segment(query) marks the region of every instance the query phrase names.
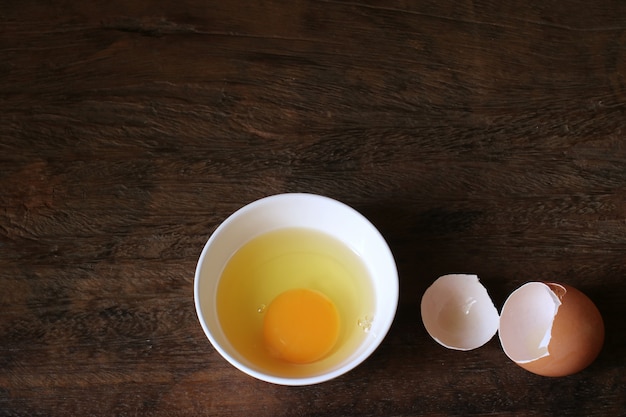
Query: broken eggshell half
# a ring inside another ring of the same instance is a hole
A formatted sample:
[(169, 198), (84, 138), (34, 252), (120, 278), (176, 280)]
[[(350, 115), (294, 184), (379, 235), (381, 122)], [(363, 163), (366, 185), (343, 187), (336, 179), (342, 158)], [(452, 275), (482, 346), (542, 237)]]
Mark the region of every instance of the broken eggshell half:
[(431, 337), (440, 344), (447, 348), (466, 351), (480, 347), (489, 341), (495, 334), (498, 329), (499, 321), (499, 315), (485, 287), (480, 283), (477, 275), (455, 274), (440, 276), (425, 292), (421, 301), (421, 314), (424, 326)]
[(592, 301), (583, 293), (570, 285), (558, 283), (530, 282), (525, 284), (512, 293), (504, 303), (500, 317), (499, 336), (502, 348), (507, 356), (522, 368), (539, 375), (556, 377), (570, 375), (578, 372), (590, 365), (599, 354), (604, 342), (604, 325), (600, 312)]
[(427, 331), (434, 340), (448, 348), (460, 350), (471, 350), (484, 345), (498, 332), (502, 347), (506, 355), (519, 366), (531, 372), (545, 376), (566, 376), (582, 370), (593, 362), (601, 350), (604, 340), (604, 325), (598, 309), (588, 297), (578, 290), (566, 284), (537, 282), (526, 283), (511, 294), (505, 302), (500, 317), (486, 290), (476, 275), (450, 274), (438, 278), (424, 293), (421, 303), (422, 320)]

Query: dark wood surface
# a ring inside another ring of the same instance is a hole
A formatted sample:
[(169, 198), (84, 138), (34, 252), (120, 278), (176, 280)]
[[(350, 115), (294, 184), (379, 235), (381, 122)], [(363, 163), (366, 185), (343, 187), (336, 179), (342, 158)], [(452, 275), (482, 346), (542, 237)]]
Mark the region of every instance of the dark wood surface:
[[(249, 416), (544, 415), (624, 416), (626, 407), (626, 2), (618, 0), (578, 1), (251, 1), (67, 1), (3, 0), (0, 5), (0, 416)], [(219, 223), (240, 206), (270, 194), (298, 191), (322, 194), (348, 203), (370, 218), (388, 240), (398, 263), (401, 289), (399, 312), (387, 339), (364, 364), (336, 380), (310, 387), (283, 387), (257, 381), (229, 366), (211, 346), (197, 321), (193, 301), (193, 271), (203, 245)], [(423, 290), (440, 275), (452, 272), (479, 273), (499, 309), (508, 294), (527, 280), (561, 280), (579, 288), (596, 302), (606, 321), (606, 343), (596, 363), (577, 375), (556, 379), (534, 376), (507, 360), (496, 337), (480, 349), (464, 353), (444, 349), (427, 336), (418, 313)]]

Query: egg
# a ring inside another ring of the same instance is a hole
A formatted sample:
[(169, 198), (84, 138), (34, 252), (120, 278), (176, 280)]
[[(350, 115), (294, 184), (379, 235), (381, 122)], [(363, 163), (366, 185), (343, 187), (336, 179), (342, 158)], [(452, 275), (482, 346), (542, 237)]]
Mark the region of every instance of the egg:
[(570, 285), (559, 283), (529, 282), (514, 291), (505, 302), (501, 312), (499, 331), (499, 338), (505, 354), (519, 366), (533, 373), (545, 376), (566, 376), (580, 371), (592, 363), (598, 355), (604, 342), (604, 326), (600, 312), (591, 300), (583, 293)]
[(488, 342), (495, 334), (498, 328), (499, 316), (495, 307), (485, 288), (479, 281), (478, 276), (462, 274), (451, 274), (439, 277), (424, 293), (421, 303), (421, 314), (424, 326), (431, 337), (440, 344), (448, 348), (465, 351), (477, 348)]
[(320, 292), (307, 289), (291, 289), (280, 294), (273, 300), (267, 308), (263, 324), (263, 337), (266, 346), (273, 356), (294, 363), (309, 363), (319, 360), (328, 354), (335, 345), (339, 336), (339, 315), (336, 307), (330, 299)]
[(477, 348), (488, 342), (497, 332), (504, 352), (511, 360), (524, 369), (542, 376), (566, 376), (580, 371), (592, 363), (598, 355), (604, 342), (604, 326), (600, 312), (591, 300), (583, 293), (570, 285), (559, 283), (529, 282), (516, 289), (506, 300), (499, 315), (485, 287), (480, 283), (477, 275), (459, 274), (450, 274), (439, 277), (423, 294), (421, 302), (421, 313), (424, 326), (431, 337), (440, 344), (450, 349), (469, 350)]

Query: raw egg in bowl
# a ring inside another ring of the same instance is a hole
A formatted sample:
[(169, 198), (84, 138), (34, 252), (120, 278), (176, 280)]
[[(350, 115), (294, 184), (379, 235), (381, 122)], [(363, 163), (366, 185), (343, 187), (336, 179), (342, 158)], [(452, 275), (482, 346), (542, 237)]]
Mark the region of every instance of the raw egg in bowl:
[(212, 234), (201, 253), (195, 273), (194, 294), (197, 315), (204, 331), (214, 348), (231, 364), (245, 373), (258, 379), (282, 385), (308, 385), (323, 382), (346, 373), (364, 361), (380, 344), (391, 326), (398, 305), (398, 277), (394, 258), (382, 235), (364, 216), (344, 203), (314, 194), (294, 193), (270, 196), (248, 204), (229, 216)]

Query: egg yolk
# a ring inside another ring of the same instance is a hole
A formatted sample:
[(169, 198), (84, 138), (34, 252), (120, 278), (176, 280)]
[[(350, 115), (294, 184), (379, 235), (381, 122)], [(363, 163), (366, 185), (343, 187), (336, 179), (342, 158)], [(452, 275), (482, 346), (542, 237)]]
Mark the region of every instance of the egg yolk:
[(292, 289), (278, 295), (269, 305), (266, 310), (263, 325), (263, 335), (265, 344), (270, 353), (274, 356), (289, 362), (302, 364), (316, 361), (322, 358), (330, 352), (337, 341), (339, 334), (339, 314), (333, 302), (325, 295), (316, 291), (305, 289)]

